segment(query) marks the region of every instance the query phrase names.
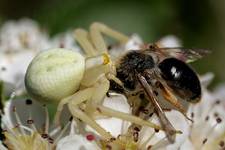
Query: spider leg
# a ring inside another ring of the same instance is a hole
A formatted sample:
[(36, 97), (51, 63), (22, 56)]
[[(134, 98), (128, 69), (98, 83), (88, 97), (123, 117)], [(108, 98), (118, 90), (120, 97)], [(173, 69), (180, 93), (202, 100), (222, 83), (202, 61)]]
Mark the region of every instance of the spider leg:
[(103, 38), (103, 35), (101, 34), (104, 34), (115, 39), (121, 43), (123, 44), (127, 42), (129, 39), (130, 38), (125, 35), (113, 29), (112, 29), (105, 25), (101, 23), (96, 22), (94, 23), (90, 26), (90, 34), (91, 40), (92, 40), (95, 47), (99, 53), (107, 53), (107, 47)]
[(70, 99), (68, 103), (68, 107), (72, 115), (77, 118), (81, 120), (88, 125), (98, 132), (103, 138), (108, 140), (113, 137), (112, 136), (110, 133), (109, 133), (98, 124), (97, 124), (95, 120), (84, 111), (79, 108), (79, 104), (83, 103), (84, 102), (89, 100), (93, 96), (95, 89), (94, 87), (90, 88), (87, 88), (83, 90), (81, 90), (74, 94)]
[(80, 45), (83, 49), (86, 55), (86, 56), (90, 57), (88, 56), (93, 56), (97, 55), (97, 52), (90, 41), (89, 35), (88, 32), (83, 29), (76, 29), (74, 32), (75, 38)]
[(70, 101), (76, 98), (76, 102), (77, 103), (73, 102), (74, 103), (77, 105), (88, 99), (90, 99), (90, 96), (91, 98), (93, 92), (93, 88), (88, 88), (83, 90), (82, 90), (76, 93), (61, 100), (59, 104), (58, 105), (54, 120), (55, 124), (58, 126), (60, 126), (60, 119), (61, 113), (65, 104), (69, 104)]
[(125, 113), (118, 111), (112, 109), (104, 106), (102, 104), (105, 97), (105, 93), (108, 91), (109, 87), (109, 81), (105, 78), (101, 78), (100, 83), (98, 84), (96, 84), (95, 91), (90, 101), (87, 101), (87, 106), (85, 111), (87, 112), (89, 111), (90, 116), (92, 112), (93, 115), (94, 110), (96, 110), (102, 115), (119, 118), (120, 119), (125, 120), (130, 122), (135, 123), (139, 125), (146, 126), (160, 130), (161, 128), (161, 127), (155, 124), (148, 121), (143, 120), (138, 117), (135, 116), (131, 114)]

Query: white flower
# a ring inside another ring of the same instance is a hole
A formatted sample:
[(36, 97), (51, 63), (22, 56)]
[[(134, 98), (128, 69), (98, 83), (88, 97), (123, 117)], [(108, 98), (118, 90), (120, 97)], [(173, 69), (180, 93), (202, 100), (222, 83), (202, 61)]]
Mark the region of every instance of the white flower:
[(32, 59), (37, 53), (38, 52), (43, 49), (49, 48), (48, 36), (45, 32), (41, 31), (41, 29), (36, 22), (33, 21), (28, 19), (22, 19), (18, 21), (8, 21), (1, 26), (0, 31), (0, 80), (2, 80), (6, 83), (8, 83), (12, 84), (18, 89), (19, 87), (23, 87), (23, 80), (25, 72), (29, 64)]
[(101, 150), (101, 148), (97, 145), (95, 141), (90, 139), (92, 135), (88, 135), (85, 137), (84, 135), (76, 134), (71, 134), (63, 138), (59, 141), (57, 145), (56, 150)]
[(58, 47), (63, 48), (70, 49), (81, 53), (81, 51), (76, 42), (75, 39), (73, 32), (74, 31), (66, 31), (68, 32), (58, 34), (52, 38), (54, 39), (51, 40), (51, 44), (54, 49), (54, 47), (56, 48), (60, 48)]
[(63, 129), (57, 128), (50, 123), (48, 111), (46, 107), (41, 105), (40, 103), (33, 100), (27, 99), (12, 99), (8, 101), (4, 109), (5, 114), (3, 116), (2, 121), (3, 125), (2, 126), (5, 131), (4, 132), (5, 138), (4, 143), (9, 149), (24, 150), (28, 150), (32, 149), (37, 150), (49, 150), (54, 148), (58, 142), (64, 135), (68, 130), (71, 123), (68, 119)]
[(173, 35), (168, 35), (164, 37), (159, 40), (159, 43), (161, 47), (180, 47), (182, 45), (180, 40), (175, 36)]
[[(125, 136), (129, 127), (130, 123), (116, 118), (107, 117), (96, 120), (99, 125), (112, 134), (116, 138), (109, 141), (105, 141), (100, 138), (102, 137), (87, 125), (80, 126), (78, 122), (72, 121), (68, 121), (70, 114), (65, 111), (62, 115), (66, 127), (60, 131), (50, 123), (47, 109), (37, 102), (22, 98), (8, 101), (5, 106), (5, 113), (2, 119), (3, 123), (3, 127), (6, 131), (4, 132), (6, 139), (4, 142), (7, 146), (7, 148), (0, 143), (0, 149), (17, 149), (21, 150), (28, 149), (36, 149), (43, 150), (47, 149), (68, 150), (76, 150), (116, 149), (127, 149), (132, 150), (139, 149), (143, 150), (148, 149), (158, 150), (159, 149), (171, 150), (176, 149), (186, 150), (203, 149), (224, 149), (225, 133), (225, 127), (224, 123), (225, 115), (224, 111), (225, 107), (225, 103), (223, 99), (225, 91), (224, 85), (212, 92), (208, 91), (206, 87), (209, 83), (210, 78), (206, 78), (203, 83), (203, 98), (201, 102), (190, 107), (188, 113), (194, 121), (194, 123), (188, 122), (183, 115), (176, 111), (172, 111), (166, 112), (166, 115), (175, 128), (184, 132), (176, 136), (176, 141), (173, 145), (169, 143), (163, 131), (158, 132), (151, 128), (147, 127), (143, 127), (139, 134), (137, 143)], [(42, 31), (40, 27), (33, 21), (25, 19), (17, 22), (11, 21), (6, 23), (1, 27), (0, 32), (0, 80), (19, 86), (23, 83), (23, 78), (28, 64), (38, 51), (49, 48), (59, 47), (63, 47), (80, 52), (80, 50), (75, 41), (71, 31), (57, 35), (53, 39), (49, 39), (47, 33)], [(121, 54), (121, 50), (138, 50), (142, 48), (143, 43), (140, 37), (134, 34), (125, 46), (117, 45), (111, 47), (110, 54), (114, 60)], [(119, 111), (131, 114), (131, 109), (125, 98), (120, 95), (105, 98), (103, 105)], [(179, 40), (173, 36), (168, 36), (157, 42), (163, 47), (178, 47), (181, 45)], [(157, 117), (154, 114), (149, 120), (159, 124)], [(81, 132), (81, 127), (85, 131)]]
[(42, 30), (37, 23), (29, 19), (22, 19), (18, 21), (8, 21), (3, 24), (0, 30), (0, 51), (3, 51), (8, 53), (11, 52), (18, 52), (22, 50), (29, 50), (31, 49), (36, 51), (41, 49), (45, 49), (48, 48), (48, 37), (46, 33), (42, 31)]
[(8, 82), (15, 85), (21, 83), (19, 84), (23, 83), (24, 76), (26, 71), (26, 69), (34, 56), (37, 54), (32, 51), (24, 51), (13, 55), (4, 54), (0, 53), (0, 80), (2, 80), (6, 82)]
[[(225, 107), (224, 109), (225, 103), (223, 95), (225, 91), (225, 89), (223, 88), (217, 88), (216, 91), (212, 92), (208, 91), (205, 86), (204, 88), (203, 86), (203, 94), (202, 99), (200, 103), (196, 104), (189, 109), (189, 113), (194, 121), (194, 123), (190, 125), (190, 129), (188, 138), (186, 142), (191, 147), (188, 149), (194, 149), (192, 150), (199, 149), (209, 150), (214, 149), (221, 149), (225, 148), (224, 144), (225, 140), (225, 121), (224, 123), (225, 117)], [(223, 94), (218, 94), (221, 93)]]

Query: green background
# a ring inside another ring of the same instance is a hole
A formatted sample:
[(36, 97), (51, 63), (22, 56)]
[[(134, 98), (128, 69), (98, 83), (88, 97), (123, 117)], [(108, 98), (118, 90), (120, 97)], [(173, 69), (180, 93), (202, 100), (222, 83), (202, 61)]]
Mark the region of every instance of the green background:
[(214, 72), (216, 75), (216, 79), (214, 83), (223, 82), (225, 79), (224, 71), (225, 67), (224, 59), (225, 53), (225, 0), (188, 0), (184, 1), (180, 0), (138, 0), (140, 1), (129, 0), (50, 0), (46, 1), (42, 0), (0, 0), (0, 23), (2, 23), (6, 20), (11, 19), (17, 19), (25, 17), (32, 18), (40, 23), (43, 28), (47, 29), (51, 35), (78, 27), (88, 28), (91, 23), (95, 21), (99, 21), (104, 23), (128, 34), (137, 33), (141, 35), (146, 42), (153, 42), (166, 35), (171, 34), (175, 35), (182, 40), (184, 47), (197, 48), (203, 48), (210, 49), (213, 53), (203, 59), (193, 63), (195, 69), (202, 74), (206, 72)]

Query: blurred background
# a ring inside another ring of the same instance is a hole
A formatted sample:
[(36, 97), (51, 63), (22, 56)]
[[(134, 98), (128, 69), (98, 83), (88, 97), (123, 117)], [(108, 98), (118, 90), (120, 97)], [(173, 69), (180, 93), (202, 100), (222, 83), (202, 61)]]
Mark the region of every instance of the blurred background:
[(212, 50), (212, 54), (193, 64), (197, 71), (202, 74), (210, 71), (216, 73), (216, 79), (213, 84), (225, 81), (225, 29), (225, 0), (188, 0), (184, 1), (180, 0), (143, 0), (139, 1), (131, 0), (54, 0), (0, 0), (0, 25), (7, 20), (14, 20), (26, 17), (33, 19), (38, 22), (41, 26), (49, 32), (51, 36), (61, 32), (79, 27), (87, 28), (93, 21), (99, 21), (104, 23), (127, 34), (137, 33), (147, 42), (154, 42), (166, 35), (176, 35), (182, 42), (185, 48), (204, 48)]

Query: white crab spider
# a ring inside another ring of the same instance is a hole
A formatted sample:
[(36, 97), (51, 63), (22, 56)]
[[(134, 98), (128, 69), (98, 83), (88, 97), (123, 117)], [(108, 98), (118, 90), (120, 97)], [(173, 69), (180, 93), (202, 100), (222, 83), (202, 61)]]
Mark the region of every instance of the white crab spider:
[[(108, 140), (112, 138), (112, 135), (95, 122), (95, 118), (97, 114), (119, 118), (134, 123), (158, 129), (162, 129), (158, 125), (141, 119), (133, 115), (113, 110), (102, 105), (104, 99), (109, 88), (109, 79), (112, 79), (119, 84), (123, 84), (116, 77), (116, 71), (114, 65), (111, 61), (107, 51), (107, 47), (102, 36), (102, 33), (107, 35), (117, 40), (123, 44), (128, 41), (128, 37), (100, 23), (93, 23), (90, 27), (90, 32), (80, 29), (75, 29), (75, 37), (85, 52), (86, 56), (85, 57), (76, 52), (63, 49), (53, 49), (42, 52), (33, 59), (26, 72), (25, 81), (26, 88), (29, 94), (36, 100), (48, 102), (54, 101), (59, 103), (57, 108), (56, 119), (57, 125), (59, 122), (59, 117), (64, 105), (67, 104), (69, 110), (74, 117), (78, 118), (98, 132), (102, 137), (104, 139)], [(80, 107), (82, 103), (84, 107), (82, 110)]]

